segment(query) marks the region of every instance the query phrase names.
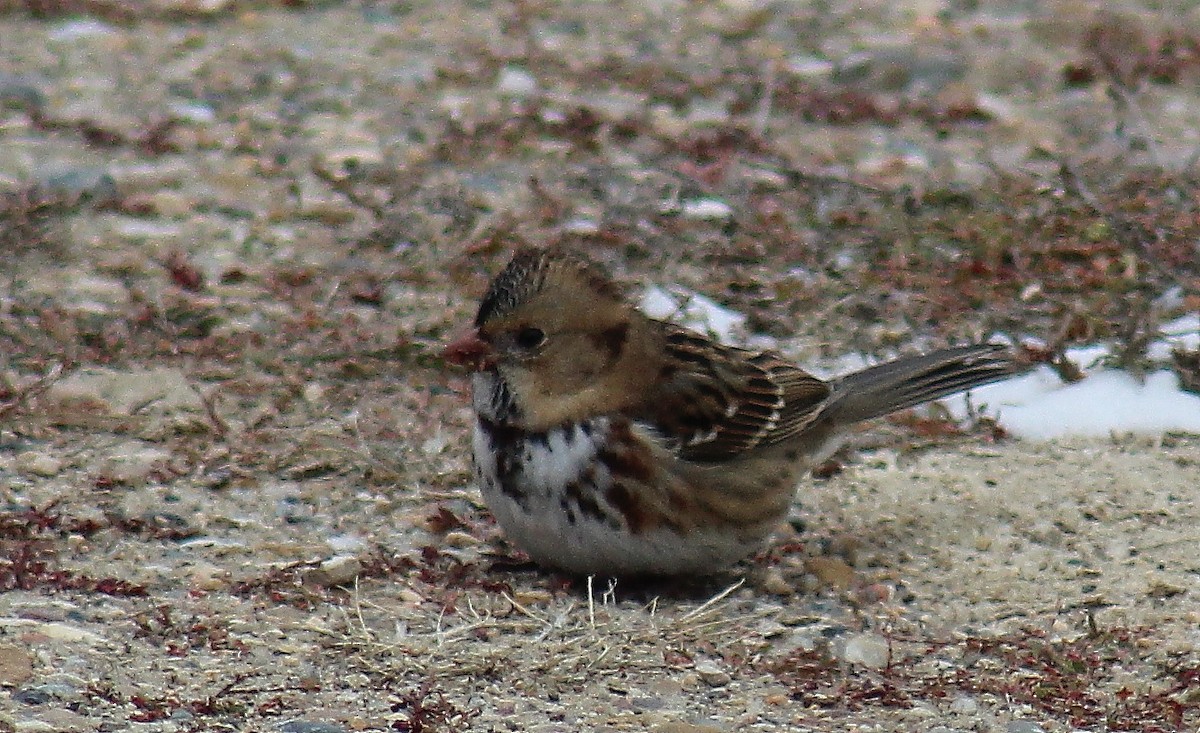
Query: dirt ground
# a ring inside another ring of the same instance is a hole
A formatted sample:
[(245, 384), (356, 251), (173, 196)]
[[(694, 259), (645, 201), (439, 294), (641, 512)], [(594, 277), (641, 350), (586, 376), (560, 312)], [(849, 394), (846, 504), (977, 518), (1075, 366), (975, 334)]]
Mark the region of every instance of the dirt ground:
[(1038, 443), (1013, 440), (985, 419), (960, 427), (927, 412), (870, 426), (836, 464), (800, 487), (792, 518), (767, 553), (716, 578), (669, 581), (564, 578), (532, 567), (502, 539), (471, 483), (465, 379), (442, 364), (438, 350), (516, 242), (570, 241), (610, 265), (628, 284), (684, 285), (747, 314), (751, 331), (775, 337), (790, 356), (817, 365), (849, 352), (877, 355), (997, 334), (1049, 344), (1111, 342), (1120, 366), (1143, 371), (1154, 324), (1199, 308), (1200, 14), (1190, 4), (1050, 2), (1003, 9), (969, 2), (314, 3), (73, 1), (0, 6), (0, 731), (658, 731), (1191, 731), (1200, 727), (1200, 435), (1130, 436)]

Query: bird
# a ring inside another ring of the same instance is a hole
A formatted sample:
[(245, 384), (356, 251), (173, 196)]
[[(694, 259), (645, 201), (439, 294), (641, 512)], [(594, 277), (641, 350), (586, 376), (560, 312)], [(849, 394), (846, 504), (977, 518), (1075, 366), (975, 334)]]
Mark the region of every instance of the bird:
[(786, 518), (804, 472), (830, 456), (853, 424), (1004, 379), (1023, 370), (1021, 361), (1008, 346), (986, 343), (946, 348), (879, 364), (829, 381), (817, 378), (774, 352), (723, 345), (698, 332), (645, 315), (630, 302), (608, 272), (585, 255), (562, 245), (542, 247), (520, 246), (483, 295), (473, 323), (444, 346), (445, 361), (470, 369), (474, 466), (482, 497), (506, 537), (539, 565), (576, 575), (637, 576), (711, 575), (761, 550)]

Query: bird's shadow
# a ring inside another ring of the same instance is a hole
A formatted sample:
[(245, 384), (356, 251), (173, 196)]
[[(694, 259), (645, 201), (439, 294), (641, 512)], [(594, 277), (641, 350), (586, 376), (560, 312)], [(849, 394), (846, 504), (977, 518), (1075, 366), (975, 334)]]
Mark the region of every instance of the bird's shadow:
[(700, 576), (626, 575), (619, 576), (574, 574), (543, 567), (530, 560), (517, 556), (493, 558), (490, 570), (497, 578), (510, 577), (513, 585), (547, 585), (554, 589), (577, 597), (581, 600), (600, 597), (613, 602), (640, 604), (667, 601), (679, 602), (704, 601), (737, 586), (752, 586), (747, 581), (748, 566), (742, 564), (721, 572)]

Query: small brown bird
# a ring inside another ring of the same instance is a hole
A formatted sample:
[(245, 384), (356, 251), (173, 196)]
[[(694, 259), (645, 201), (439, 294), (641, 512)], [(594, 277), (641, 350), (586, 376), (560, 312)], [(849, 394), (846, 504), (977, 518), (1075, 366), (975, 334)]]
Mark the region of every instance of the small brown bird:
[(773, 353), (725, 346), (679, 326), (649, 318), (628, 303), (606, 274), (587, 259), (560, 248), (519, 250), (491, 284), (479, 308), (473, 328), (445, 348), (448, 361), (473, 366), (474, 458), (484, 500), (509, 538), (541, 564), (583, 574), (703, 574), (717, 571), (759, 550), (787, 514), (802, 472), (829, 456), (849, 425), (1008, 377), (1022, 368), (1005, 347), (987, 344), (948, 348), (875, 366), (831, 381), (819, 380)]

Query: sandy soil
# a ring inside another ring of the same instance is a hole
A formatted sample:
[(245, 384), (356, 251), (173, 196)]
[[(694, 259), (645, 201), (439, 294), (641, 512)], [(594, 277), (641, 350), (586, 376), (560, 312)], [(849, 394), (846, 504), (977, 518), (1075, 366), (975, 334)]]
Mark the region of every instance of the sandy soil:
[[(464, 379), (445, 370), (436, 353), (513, 240), (583, 236), (630, 282), (682, 282), (743, 310), (801, 359), (985, 334), (1027, 312), (1060, 313), (1020, 286), (1003, 314), (980, 302), (942, 311), (941, 293), (835, 293), (877, 242), (960, 258), (945, 230), (913, 231), (882, 191), (935, 190), (948, 198), (982, 196), (1017, 176), (1054, 175), (1061, 154), (1085, 172), (1148, 164), (1179, 178), (1178, 201), (1196, 201), (1187, 173), (1170, 167), (1200, 147), (1195, 78), (1116, 91), (1078, 79), (1097, 44), (1139, 49), (1197, 15), (1121, 4), (1104, 16), (1085, 3), (1053, 2), (1011, 15), (960, 5), (711, 3), (589, 4), (235, 4), (81, 4), (93, 14), (40, 18), (6, 7), (0, 17), (0, 183), (6, 192), (0, 249), (0, 731), (659, 731), (1183, 731), (1200, 727), (1199, 437), (1180, 435), (1034, 443), (901, 421), (873, 427), (840, 472), (800, 487), (793, 520), (763, 557), (715, 578), (663, 583), (562, 578), (528, 566), (504, 544), (470, 482)], [(712, 197), (755, 207), (766, 227), (746, 236), (743, 219), (684, 205)], [(958, 208), (959, 222), (1010, 242), (1014, 220)], [(860, 90), (817, 112), (796, 84)], [(1166, 291), (1143, 269), (1105, 251), (1104, 267), (1131, 269), (1154, 298)], [(810, 250), (828, 258), (828, 268), (796, 265)], [(1012, 201), (1028, 224), (1043, 204)], [(774, 78), (772, 99), (742, 92)], [(774, 147), (740, 138), (748, 129)]]

